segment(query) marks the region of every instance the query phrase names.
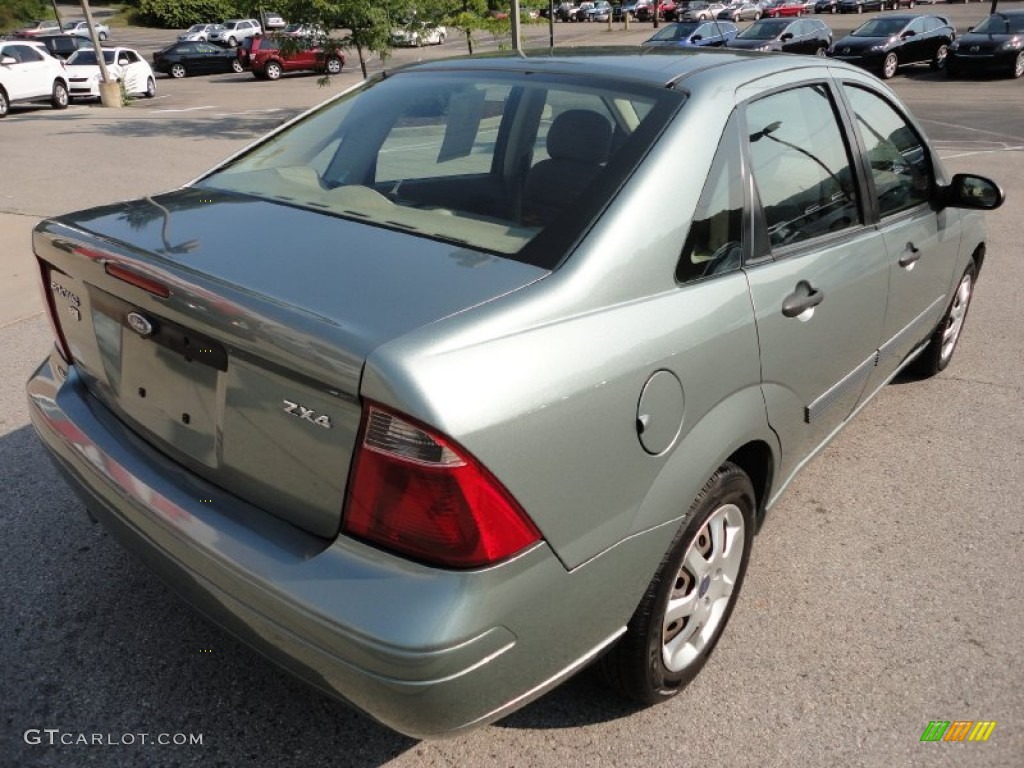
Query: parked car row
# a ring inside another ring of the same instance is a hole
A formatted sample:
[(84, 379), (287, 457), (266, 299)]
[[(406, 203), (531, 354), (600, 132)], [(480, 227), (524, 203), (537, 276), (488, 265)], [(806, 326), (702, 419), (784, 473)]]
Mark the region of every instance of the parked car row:
[(644, 49), (712, 46), (827, 56), (865, 67), (885, 79), (893, 77), (902, 65), (927, 63), (934, 71), (945, 69), (950, 77), (969, 71), (995, 71), (1017, 78), (1024, 76), (1024, 10), (1008, 10), (993, 14), (960, 38), (948, 17), (931, 14), (889, 14), (874, 17), (835, 43), (831, 29), (819, 19), (762, 17), (741, 32), (729, 19), (682, 21), (663, 27), (641, 45)]
[(207, 42), (191, 41), (179, 41), (153, 54), (152, 69), (178, 79), (193, 75), (251, 71), (258, 79), (277, 80), (285, 73), (299, 71), (318, 71), (333, 75), (341, 73), (345, 60), (343, 53), (315, 38), (303, 38), (288, 46), (282, 45), (286, 36), (282, 34), (246, 38), (236, 50)]
[[(27, 23), (14, 32), (14, 37), (22, 39), (35, 39), (42, 36), (59, 35), (79, 36), (87, 38), (91, 36), (89, 31), (88, 24), (84, 19), (68, 20), (61, 24), (54, 20), (38, 20)], [(100, 23), (93, 23), (100, 42), (107, 40), (110, 35), (110, 30), (107, 25)]]

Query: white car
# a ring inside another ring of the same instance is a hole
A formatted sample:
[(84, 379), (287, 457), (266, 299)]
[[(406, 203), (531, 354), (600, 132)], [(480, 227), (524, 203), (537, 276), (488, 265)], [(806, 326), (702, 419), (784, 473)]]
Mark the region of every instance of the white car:
[(391, 32), (392, 44), (396, 46), (406, 46), (419, 47), (423, 45), (440, 45), (444, 43), (448, 33), (444, 26), (422, 25), (411, 25), (406, 27), (395, 28)]
[[(84, 19), (65, 22), (62, 28), (62, 33), (68, 35), (73, 35), (87, 38), (91, 37), (89, 30), (88, 24)], [(94, 25), (98, 37), (101, 42), (107, 40), (110, 34), (109, 28), (106, 24), (96, 23)]]
[(12, 103), (47, 101), (56, 109), (65, 109), (69, 102), (69, 83), (64, 63), (45, 52), (45, 45), (23, 41), (0, 41), (0, 119), (6, 116)]
[(223, 26), (219, 24), (207, 23), (201, 23), (193, 25), (177, 37), (178, 42), (207, 42), (213, 34), (224, 30)]
[[(104, 61), (111, 76), (123, 84), (125, 93), (129, 95), (141, 95), (151, 98), (156, 95), (155, 77), (149, 63), (134, 50), (122, 47), (103, 49)], [(66, 63), (70, 88), (70, 95), (74, 98), (100, 98), (99, 84), (102, 77), (95, 50), (80, 50), (70, 57)]]
[(262, 27), (266, 30), (283, 30), (286, 26), (286, 22), (280, 14), (273, 12), (267, 12), (262, 15)]
[(224, 43), (232, 47), (239, 45), (247, 38), (262, 35), (262, 27), (255, 19), (227, 19), (222, 24), (223, 29), (210, 34), (209, 41)]

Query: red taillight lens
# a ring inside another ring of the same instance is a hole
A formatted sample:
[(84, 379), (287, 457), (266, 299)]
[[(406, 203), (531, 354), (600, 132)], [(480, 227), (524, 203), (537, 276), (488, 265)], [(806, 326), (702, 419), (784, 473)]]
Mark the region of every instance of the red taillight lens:
[(407, 419), (373, 404), (365, 407), (358, 451), (350, 483), (343, 525), (344, 532), (405, 555), (433, 564), (454, 568), (470, 568), (488, 565), (506, 558), (540, 539), (540, 534), (518, 504), (490, 472), (458, 445)]

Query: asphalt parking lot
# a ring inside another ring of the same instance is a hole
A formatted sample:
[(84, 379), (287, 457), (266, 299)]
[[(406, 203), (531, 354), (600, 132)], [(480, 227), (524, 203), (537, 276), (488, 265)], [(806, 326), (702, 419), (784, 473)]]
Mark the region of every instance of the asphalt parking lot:
[[(950, 368), (930, 382), (894, 382), (804, 471), (775, 510), (755, 543), (746, 584), (728, 631), (702, 675), (681, 696), (658, 708), (638, 709), (613, 699), (588, 672), (500, 722), (451, 741), (419, 742), (394, 734), (299, 684), (193, 612), (86, 518), (78, 502), (49, 464), (28, 423), (22, 384), (52, 343), (32, 273), (29, 232), (40, 217), (174, 188), (309, 106), (358, 82), (358, 66), (352, 59), (325, 89), (309, 74), (263, 83), (246, 74), (158, 80), (158, 96), (115, 111), (79, 103), (64, 111), (20, 107), (0, 123), (0, 665), (0, 765), (23, 766), (605, 766), (1021, 766), (1024, 758), (1024, 395), (1020, 371), (1024, 356), (1024, 253), (1017, 228), (1024, 212), (1024, 81), (981, 78), (951, 81), (925, 67), (904, 70), (890, 83), (917, 116), (950, 169), (986, 174), (1002, 184), (1009, 202), (989, 217), (989, 251), (959, 351)], [(987, 743), (920, 743), (923, 729), (935, 720), (996, 720), (997, 725)], [(604, 24), (555, 25), (559, 44), (636, 44), (652, 33), (649, 25), (608, 32)], [(149, 56), (170, 34), (129, 28), (113, 38)], [(951, 16), (961, 31), (985, 16), (987, 3), (923, 8)], [(397, 51), (387, 66), (465, 50), (452, 38), (443, 47)], [(49, 745), (44, 729), (102, 737), (117, 744)], [(865, 17), (827, 16), (838, 36)], [(529, 29), (529, 40), (544, 44), (547, 27)], [(172, 744), (153, 744), (164, 733)]]

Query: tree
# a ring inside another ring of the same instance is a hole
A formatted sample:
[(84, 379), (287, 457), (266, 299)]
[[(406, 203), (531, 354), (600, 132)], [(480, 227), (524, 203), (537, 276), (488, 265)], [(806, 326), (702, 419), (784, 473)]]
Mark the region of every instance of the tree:
[(340, 47), (356, 49), (363, 78), (367, 77), (367, 55), (374, 52), (384, 60), (391, 51), (391, 37), (392, 15), (398, 8), (407, 5), (403, 0), (388, 2), (357, 0), (292, 0), (281, 4), (289, 19), (293, 22), (322, 27), (326, 29), (343, 28), (348, 34), (339, 41), (329, 39), (321, 42), (325, 53)]

